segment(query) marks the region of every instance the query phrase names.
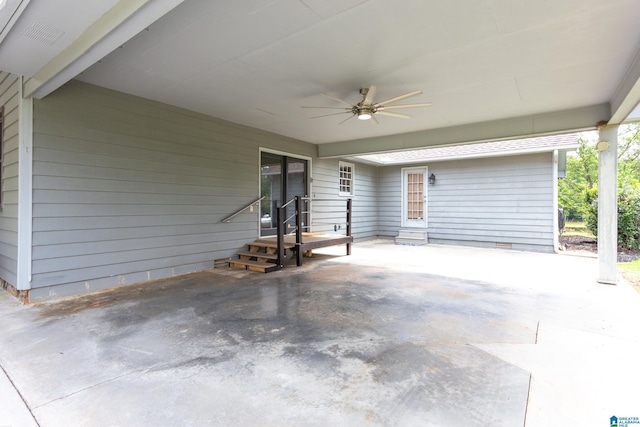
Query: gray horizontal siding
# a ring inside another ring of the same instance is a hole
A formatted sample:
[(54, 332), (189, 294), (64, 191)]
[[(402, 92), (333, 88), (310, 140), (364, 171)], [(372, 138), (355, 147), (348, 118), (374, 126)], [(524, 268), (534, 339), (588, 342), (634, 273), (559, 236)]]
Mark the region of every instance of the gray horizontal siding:
[(0, 106), (4, 106), (3, 138), (4, 146), (1, 189), (2, 193), (2, 211), (0, 211), (0, 278), (17, 287), (18, 222), (18, 181), (19, 127), (19, 80), (16, 76), (0, 71)]
[[(553, 250), (553, 210), (554, 204), (551, 153), (443, 162), (439, 162), (428, 165), (428, 172), (436, 175), (436, 184), (428, 186), (428, 234), (430, 242), (494, 246), (498, 243), (510, 243), (516, 248), (549, 251)], [(401, 224), (401, 167), (383, 167), (380, 172), (380, 223), (381, 233), (393, 236), (397, 235)]]
[(258, 235), (258, 212), (245, 212), (229, 223), (219, 223), (222, 219), (258, 197), (260, 147), (311, 157), (315, 154), (315, 146), (151, 101), (74, 81), (34, 104), (33, 272), (32, 298), (69, 294), (142, 281), (212, 267), (214, 260), (227, 257)]
[(402, 176), (400, 167), (393, 167), (380, 167), (378, 173), (379, 186), (378, 203), (379, 235), (386, 237), (393, 237), (397, 236), (401, 225), (401, 220), (402, 214), (401, 210), (402, 204), (401, 194), (402, 190), (401, 188), (402, 184), (401, 180)]
[[(338, 232), (344, 234), (346, 230), (346, 215), (345, 211), (347, 197), (339, 195), (339, 161), (335, 159), (322, 159), (314, 161), (313, 167), (313, 198), (339, 200), (331, 202), (314, 202), (312, 210), (312, 231), (334, 232), (334, 224), (342, 227)], [(354, 165), (354, 175), (353, 179), (354, 193), (352, 199), (353, 206), (352, 223), (352, 233), (354, 240), (359, 241), (376, 237), (378, 232), (377, 199), (377, 169), (373, 166), (350, 162)]]

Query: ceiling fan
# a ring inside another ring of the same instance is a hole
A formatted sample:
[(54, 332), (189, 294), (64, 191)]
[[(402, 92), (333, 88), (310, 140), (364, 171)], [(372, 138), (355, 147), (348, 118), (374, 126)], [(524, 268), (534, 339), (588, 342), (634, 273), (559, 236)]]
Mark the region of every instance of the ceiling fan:
[(396, 102), (415, 96), (422, 94), (422, 90), (418, 90), (395, 97), (382, 102), (374, 103), (373, 100), (377, 91), (377, 87), (373, 85), (368, 88), (361, 88), (360, 93), (363, 99), (355, 105), (351, 103), (325, 93), (321, 95), (349, 106), (350, 107), (336, 107), (304, 106), (301, 108), (315, 108), (338, 109), (343, 110), (342, 112), (310, 117), (315, 118), (325, 117), (348, 113), (352, 115), (338, 124), (341, 124), (354, 117), (357, 117), (361, 120), (372, 120), (376, 125), (378, 122), (374, 115), (383, 115), (407, 119), (411, 118), (411, 115), (394, 112), (388, 110), (393, 110), (411, 108), (427, 107), (433, 105), (430, 103), (404, 104), (396, 105), (389, 105)]

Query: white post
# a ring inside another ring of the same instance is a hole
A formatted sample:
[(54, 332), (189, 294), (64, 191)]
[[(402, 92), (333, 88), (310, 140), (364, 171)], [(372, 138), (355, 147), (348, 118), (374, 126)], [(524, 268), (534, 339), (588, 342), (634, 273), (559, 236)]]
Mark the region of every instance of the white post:
[(17, 265), (17, 277), (16, 290), (27, 290), (31, 288), (32, 246), (32, 204), (33, 182), (32, 178), (33, 168), (33, 97), (24, 98), (22, 93), (23, 77), (20, 77), (19, 125), (18, 184), (18, 242)]
[(618, 151), (617, 144), (618, 125), (613, 126), (604, 126), (599, 128), (599, 140), (597, 147), (599, 153), (598, 172), (598, 257), (599, 265), (598, 282), (608, 284), (617, 284), (617, 273), (616, 269), (617, 259), (617, 158)]

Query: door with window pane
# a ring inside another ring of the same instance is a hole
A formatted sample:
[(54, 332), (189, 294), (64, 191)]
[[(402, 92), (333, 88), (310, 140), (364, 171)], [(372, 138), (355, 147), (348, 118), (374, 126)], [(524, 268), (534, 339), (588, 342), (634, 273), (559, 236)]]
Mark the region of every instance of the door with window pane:
[(403, 190), (402, 199), (403, 209), (402, 213), (403, 217), (402, 223), (402, 227), (426, 228), (427, 190), (427, 168), (408, 168), (403, 170)]

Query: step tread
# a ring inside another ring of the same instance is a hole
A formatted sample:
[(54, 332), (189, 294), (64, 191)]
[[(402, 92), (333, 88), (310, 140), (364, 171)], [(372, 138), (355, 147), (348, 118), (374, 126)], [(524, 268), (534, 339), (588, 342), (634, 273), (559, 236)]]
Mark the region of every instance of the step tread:
[(250, 260), (246, 260), (234, 258), (229, 258), (228, 262), (230, 266), (239, 265), (255, 271), (260, 271), (265, 273), (277, 270), (278, 268), (277, 264), (264, 262)]
[(273, 254), (262, 252), (258, 252), (242, 251), (237, 253), (237, 255), (242, 256), (248, 256), (258, 258), (263, 258), (272, 260), (276, 260), (278, 256), (276, 255), (278, 254)]

